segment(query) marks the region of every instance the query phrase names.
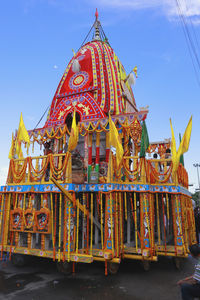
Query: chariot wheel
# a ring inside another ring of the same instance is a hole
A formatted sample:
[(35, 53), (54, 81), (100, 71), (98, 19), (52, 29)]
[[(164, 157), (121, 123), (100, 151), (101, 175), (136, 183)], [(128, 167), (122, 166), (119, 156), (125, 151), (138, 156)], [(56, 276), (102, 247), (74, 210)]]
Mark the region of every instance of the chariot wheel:
[(17, 267), (24, 267), (27, 263), (28, 261), (28, 257), (26, 255), (18, 254), (12, 254), (11, 259), (12, 264)]
[(66, 275), (71, 273), (72, 271), (72, 263), (70, 262), (64, 261), (66, 262), (61, 261), (59, 262), (57, 262), (57, 270), (61, 273), (66, 274)]
[(144, 260), (143, 259), (142, 264), (144, 271), (149, 271), (150, 269), (150, 261), (146, 260)]
[(108, 272), (113, 275), (116, 274), (117, 274), (117, 273), (119, 269), (119, 264), (117, 263), (108, 262)]
[(180, 257), (173, 257), (173, 263), (175, 267), (177, 270), (181, 270), (183, 263), (183, 259)]

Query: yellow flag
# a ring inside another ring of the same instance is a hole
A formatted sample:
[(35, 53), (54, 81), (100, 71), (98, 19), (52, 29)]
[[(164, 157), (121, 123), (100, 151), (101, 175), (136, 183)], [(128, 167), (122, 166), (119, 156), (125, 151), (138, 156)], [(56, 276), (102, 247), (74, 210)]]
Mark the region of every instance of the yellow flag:
[(16, 145), (15, 143), (16, 151), (16, 155), (17, 155), (19, 159), (23, 159), (23, 154), (21, 146), (21, 141), (18, 141), (16, 138)]
[(176, 152), (176, 143), (175, 139), (174, 132), (172, 125), (171, 119), (170, 119), (171, 135), (172, 135), (171, 142), (172, 159), (173, 165), (175, 165), (177, 153)]
[(176, 143), (174, 135), (173, 126), (172, 128), (171, 118), (170, 121), (171, 131), (172, 137), (171, 144), (172, 156), (173, 168), (172, 172), (174, 173), (177, 171), (180, 161), (180, 159), (181, 155), (188, 151), (189, 147), (190, 140), (192, 128), (192, 116), (189, 121), (180, 144), (179, 147), (178, 151), (176, 151)]
[(123, 157), (123, 148), (121, 143), (121, 139), (120, 138), (116, 127), (113, 121), (112, 120), (110, 114), (109, 117), (109, 127), (110, 125), (109, 133), (109, 140), (111, 151), (112, 149), (115, 155), (116, 152), (116, 159), (117, 167), (118, 167)]
[(183, 154), (188, 151), (190, 140), (192, 128), (192, 115), (189, 121), (186, 129), (182, 139), (178, 150), (178, 154), (181, 156)]
[(76, 112), (74, 108), (74, 111), (72, 125), (69, 141), (68, 146), (68, 150), (69, 152), (73, 151), (76, 147), (78, 142), (79, 134), (78, 125), (77, 127), (76, 120)]
[(23, 141), (27, 143), (29, 146), (30, 144), (30, 140), (29, 135), (24, 124), (23, 117), (22, 118), (22, 113), (21, 113), (19, 125), (18, 131), (17, 138), (19, 141)]
[(16, 154), (17, 154), (19, 158), (23, 158), (23, 155), (21, 147), (21, 143), (22, 141), (27, 143), (27, 149), (29, 148), (30, 144), (30, 139), (23, 120), (22, 114), (21, 112), (20, 119), (17, 135), (16, 144)]
[(11, 159), (13, 158), (14, 154), (14, 136), (12, 132), (12, 140), (10, 149), (8, 158)]

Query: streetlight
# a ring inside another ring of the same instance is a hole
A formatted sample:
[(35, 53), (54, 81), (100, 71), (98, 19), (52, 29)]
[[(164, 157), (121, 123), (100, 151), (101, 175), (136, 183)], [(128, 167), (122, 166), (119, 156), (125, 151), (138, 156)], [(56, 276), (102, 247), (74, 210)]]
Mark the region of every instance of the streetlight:
[[(199, 174), (199, 170), (200, 164), (199, 163), (196, 163), (192, 165), (197, 168), (197, 172), (198, 182), (198, 186), (199, 186), (198, 190), (200, 190), (200, 185)], [(200, 201), (199, 200), (199, 202), (200, 202)]]

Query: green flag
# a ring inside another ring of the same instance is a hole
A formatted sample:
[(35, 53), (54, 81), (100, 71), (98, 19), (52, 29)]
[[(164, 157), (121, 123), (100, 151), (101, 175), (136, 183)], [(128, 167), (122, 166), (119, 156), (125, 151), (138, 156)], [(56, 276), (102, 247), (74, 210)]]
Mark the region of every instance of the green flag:
[[(184, 160), (183, 153), (180, 157), (180, 162), (184, 167)], [(179, 140), (181, 144), (181, 134), (179, 132)]]
[(140, 156), (141, 157), (145, 157), (146, 153), (147, 148), (148, 150), (149, 144), (149, 139), (147, 130), (146, 126), (145, 121), (143, 121), (142, 130), (141, 141)]

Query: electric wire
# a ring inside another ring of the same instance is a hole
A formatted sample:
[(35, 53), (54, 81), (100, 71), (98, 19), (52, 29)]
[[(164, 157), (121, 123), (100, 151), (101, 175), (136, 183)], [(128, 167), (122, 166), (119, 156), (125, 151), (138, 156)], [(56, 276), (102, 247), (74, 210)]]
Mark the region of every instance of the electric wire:
[[(199, 53), (200, 51), (200, 46), (197, 36), (193, 23), (194, 22), (192, 22), (190, 17), (188, 17), (189, 22), (192, 29), (193, 34), (195, 42), (196, 42), (196, 46), (197, 46)], [(186, 9), (187, 11), (188, 9), (188, 7), (186, 1), (184, 0), (185, 5)]]
[(179, 3), (179, 0), (176, 0), (176, 2), (177, 2), (180, 13), (181, 18), (183, 21), (186, 31), (188, 38), (190, 42), (191, 47), (195, 57), (198, 65), (199, 67), (200, 70), (200, 61), (198, 57), (198, 52), (197, 54), (196, 48), (191, 37), (187, 24), (187, 21), (186, 23), (185, 18), (182, 11), (181, 7)]
[(179, 17), (182, 23), (180, 24), (184, 25), (182, 27), (185, 37), (189, 52), (192, 62), (196, 77), (199, 87), (200, 85), (200, 81), (198, 73), (195, 65), (194, 58), (196, 59), (196, 62), (199, 69), (200, 71), (200, 63), (196, 49), (193, 41), (188, 28), (187, 23), (185, 20), (182, 10), (179, 3), (179, 0), (175, 0), (178, 10)]

